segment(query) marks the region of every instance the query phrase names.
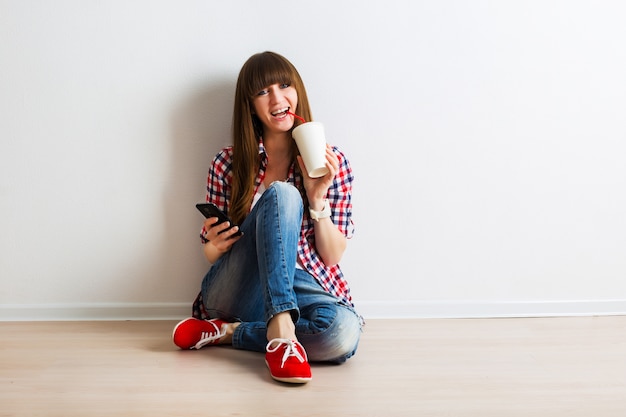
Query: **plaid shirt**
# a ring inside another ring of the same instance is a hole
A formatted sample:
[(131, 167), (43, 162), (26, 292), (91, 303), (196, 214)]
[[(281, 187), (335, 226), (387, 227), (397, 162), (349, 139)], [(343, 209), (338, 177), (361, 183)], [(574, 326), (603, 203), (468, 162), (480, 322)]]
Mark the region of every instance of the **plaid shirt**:
[[(314, 222), (310, 217), (309, 212), (305, 208), (298, 247), (298, 256), (299, 260), (306, 270), (314, 276), (324, 289), (349, 305), (353, 306), (348, 284), (344, 277), (339, 265), (326, 266), (316, 251), (314, 229)], [(348, 160), (336, 146), (332, 149), (339, 159), (339, 170), (327, 194), (331, 211), (331, 219), (338, 228), (347, 238), (352, 238), (354, 231), (354, 226), (351, 218), (352, 212), (351, 194), (353, 177), (351, 167)], [(214, 158), (208, 176), (206, 202), (210, 202), (216, 205), (227, 214), (231, 197), (232, 169), (232, 145), (221, 150)], [(262, 142), (259, 146), (260, 169), (255, 181), (255, 194), (264, 180), (267, 164), (267, 155)], [(303, 190), (303, 180), (301, 176), (296, 174), (295, 165), (291, 165), (287, 182)], [(207, 231), (203, 228), (201, 235), (203, 243), (207, 241), (204, 236)]]

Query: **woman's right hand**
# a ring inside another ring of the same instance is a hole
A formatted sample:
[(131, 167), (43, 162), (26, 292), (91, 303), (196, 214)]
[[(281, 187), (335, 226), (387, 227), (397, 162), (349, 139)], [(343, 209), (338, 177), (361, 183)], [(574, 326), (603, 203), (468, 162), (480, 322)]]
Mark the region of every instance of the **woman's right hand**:
[(239, 227), (235, 226), (229, 229), (231, 223), (227, 222), (219, 224), (215, 224), (219, 221), (217, 217), (209, 217), (204, 222), (204, 227), (206, 231), (204, 236), (208, 241), (204, 246), (204, 252), (209, 262), (213, 263), (225, 253), (229, 251), (233, 244), (241, 238), (241, 235), (237, 236), (232, 236), (238, 232)]

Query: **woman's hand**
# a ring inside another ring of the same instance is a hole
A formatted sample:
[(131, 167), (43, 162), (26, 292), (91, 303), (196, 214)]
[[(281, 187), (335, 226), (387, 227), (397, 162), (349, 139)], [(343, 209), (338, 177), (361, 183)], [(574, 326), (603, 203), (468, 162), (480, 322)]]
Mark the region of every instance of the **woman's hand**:
[(325, 165), (329, 171), (326, 175), (318, 178), (311, 178), (308, 174), (301, 156), (297, 156), (298, 163), (303, 174), (305, 188), (310, 207), (314, 210), (321, 210), (323, 206), (323, 201), (326, 197), (329, 189), (339, 168), (339, 161), (331, 146), (327, 144), (326, 147), (326, 163)]
[(233, 236), (239, 229), (238, 225), (229, 229), (231, 223), (227, 222), (224, 222), (220, 224), (215, 224), (219, 221), (217, 217), (209, 217), (204, 222), (204, 227), (206, 231), (204, 236), (208, 241), (204, 246), (204, 253), (209, 262), (214, 263), (217, 259), (230, 250), (233, 244), (239, 240), (242, 236)]

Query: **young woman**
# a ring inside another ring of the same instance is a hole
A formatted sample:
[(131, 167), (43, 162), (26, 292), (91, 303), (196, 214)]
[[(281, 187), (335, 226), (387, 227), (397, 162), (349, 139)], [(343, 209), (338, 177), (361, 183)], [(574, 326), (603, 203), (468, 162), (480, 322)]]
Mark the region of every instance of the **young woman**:
[(298, 123), (293, 114), (312, 120), (305, 87), (295, 67), (280, 54), (264, 52), (251, 56), (241, 69), (237, 82), (233, 118), (233, 145), (222, 149), (215, 157), (209, 170), (206, 201), (215, 204), (233, 220), (234, 227), (227, 223), (216, 224), (218, 218), (210, 217), (205, 220), (201, 234), (205, 256), (212, 265), (203, 280), (201, 290), (193, 306), (193, 316), (179, 323), (173, 333), (174, 343), (182, 349), (198, 349), (207, 345), (230, 344), (236, 348), (265, 352), (266, 363), (273, 378), (282, 382), (305, 383), (311, 379), (310, 361), (344, 362), (355, 354), (361, 331), (361, 320), (354, 309), (348, 285), (338, 264), (353, 233), (351, 194), (353, 176), (349, 162), (339, 148), (326, 145), (326, 163), (329, 173), (319, 179), (309, 177), (290, 133)]

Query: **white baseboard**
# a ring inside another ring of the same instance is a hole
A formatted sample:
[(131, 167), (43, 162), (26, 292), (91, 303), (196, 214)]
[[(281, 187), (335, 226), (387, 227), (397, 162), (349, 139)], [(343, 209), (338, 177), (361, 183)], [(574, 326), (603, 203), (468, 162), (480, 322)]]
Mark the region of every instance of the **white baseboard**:
[(489, 318), (573, 316), (616, 315), (626, 315), (626, 300), (577, 300), (555, 301), (439, 301), (368, 301), (357, 304), (357, 311), (366, 318)]
[(143, 320), (175, 320), (191, 316), (191, 303), (68, 303), (66, 304), (16, 304), (0, 305), (0, 321), (90, 321)]
[[(366, 319), (431, 318), (491, 318), (615, 315), (626, 315), (626, 300), (579, 300), (575, 301), (365, 301), (357, 304), (357, 310)], [(65, 304), (0, 304), (0, 321), (91, 321), (114, 320), (176, 320), (188, 317), (191, 313), (191, 303), (69, 303)]]

